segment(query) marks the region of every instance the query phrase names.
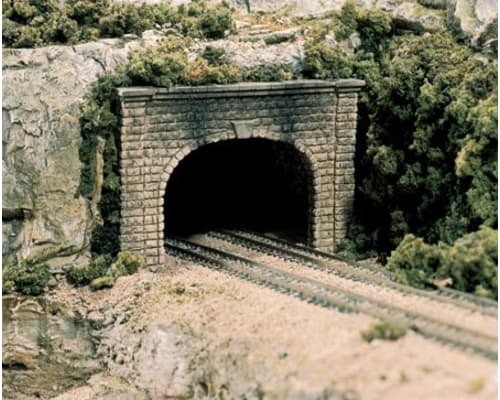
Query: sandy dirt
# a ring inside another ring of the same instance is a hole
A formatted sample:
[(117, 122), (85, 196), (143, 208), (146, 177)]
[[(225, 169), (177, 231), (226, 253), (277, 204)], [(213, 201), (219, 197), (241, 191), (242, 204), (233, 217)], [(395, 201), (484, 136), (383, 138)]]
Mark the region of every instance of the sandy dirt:
[(410, 331), (396, 342), (375, 341), (369, 344), (361, 339), (361, 333), (377, 321), (364, 315), (348, 314), (312, 305), (302, 301), (212, 270), (171, 259), (166, 267), (154, 273), (144, 271), (133, 276), (121, 278), (112, 290), (92, 293), (82, 289), (73, 289), (73, 294), (86, 295), (97, 306), (122, 306), (133, 297), (138, 288), (148, 287), (134, 308), (130, 322), (139, 326), (162, 323), (188, 327), (195, 337), (203, 338), (207, 352), (216, 352), (237, 343), (239, 363), (244, 365), (270, 399), (288, 399), (291, 392), (320, 393), (331, 387), (347, 399), (384, 400), (421, 399), (430, 400), (497, 399), (497, 364), (475, 355), (466, 354), (425, 339)]

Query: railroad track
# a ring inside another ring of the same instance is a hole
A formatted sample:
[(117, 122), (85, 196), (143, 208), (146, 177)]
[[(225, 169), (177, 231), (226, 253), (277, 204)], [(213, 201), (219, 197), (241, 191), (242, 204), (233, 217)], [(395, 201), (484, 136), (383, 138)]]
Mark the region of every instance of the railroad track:
[[(171, 254), (200, 264), (216, 270), (225, 272), (249, 281), (269, 287), (280, 292), (295, 296), (307, 301), (324, 307), (335, 308), (345, 312), (360, 312), (382, 320), (393, 321), (404, 325), (422, 335), (458, 349), (474, 352), (490, 359), (497, 360), (497, 334), (488, 334), (469, 327), (443, 321), (437, 318), (397, 305), (392, 302), (374, 298), (316, 279), (275, 267), (270, 262), (264, 263), (255, 261), (255, 257), (241, 256), (241, 249), (250, 247), (259, 254), (268, 252), (278, 259), (287, 257), (282, 253), (292, 251), (281, 249), (278, 256), (278, 250), (269, 243), (265, 246), (256, 239), (261, 236), (246, 237), (240, 232), (234, 234), (227, 232), (213, 232), (186, 240), (168, 237), (165, 242), (167, 251)], [(354, 265), (355, 272), (340, 268), (338, 275), (343, 279), (349, 279), (361, 284), (380, 285), (388, 285), (392, 288), (395, 283), (390, 278), (369, 267)], [(303, 253), (299, 262), (307, 268), (313, 268), (320, 271), (334, 274), (332, 265), (321, 264), (311, 256), (308, 260)], [(468, 304), (469, 309), (474, 306), (460, 299), (456, 302)], [(477, 312), (484, 311), (481, 307), (476, 305)], [(448, 302), (453, 300), (449, 297), (443, 297)], [(262, 242), (275, 239), (263, 238)], [(369, 281), (371, 276), (376, 282)], [(294, 252), (295, 262), (298, 256)], [(229, 247), (230, 251), (223, 250)], [(222, 240), (226, 245), (221, 245)], [(293, 257), (289, 253), (288, 258)]]
[(498, 305), (495, 301), (455, 290), (437, 287), (433, 291), (420, 289), (395, 282), (395, 277), (392, 272), (370, 265), (353, 262), (339, 256), (323, 252), (304, 246), (290, 243), (279, 239), (244, 231), (227, 231), (223, 230), (206, 233), (212, 237), (221, 239), (237, 245), (256, 250), (272, 256), (300, 263), (310, 268), (341, 276), (349, 279), (367, 283), (374, 283), (385, 286), (406, 294), (410, 294), (447, 303), (476, 312), (495, 317), (498, 315)]

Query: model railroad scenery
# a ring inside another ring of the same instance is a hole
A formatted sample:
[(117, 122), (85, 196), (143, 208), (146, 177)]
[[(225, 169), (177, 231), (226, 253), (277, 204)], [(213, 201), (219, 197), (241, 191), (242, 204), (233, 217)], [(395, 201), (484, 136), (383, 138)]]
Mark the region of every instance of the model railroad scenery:
[(169, 399), (414, 400), (496, 399), (498, 395), (498, 163), (497, 2), (492, 0), (320, 0), (303, 1), (281, 0), (2, 0), (3, 85), (2, 272), (3, 313), (2, 339), (2, 397), (15, 400), (53, 399), (142, 400)]

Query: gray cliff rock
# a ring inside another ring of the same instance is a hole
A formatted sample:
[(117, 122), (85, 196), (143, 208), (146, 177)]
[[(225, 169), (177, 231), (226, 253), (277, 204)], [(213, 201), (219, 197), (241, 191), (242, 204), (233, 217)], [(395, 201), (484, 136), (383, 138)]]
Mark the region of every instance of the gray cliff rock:
[(129, 51), (144, 46), (144, 40), (127, 41), (114, 39), (73, 46), (52, 46), (34, 49), (3, 49), (3, 56), (3, 216), (3, 255), (5, 263), (15, 263), (20, 259), (28, 257), (42, 261), (81, 253), (88, 245), (92, 217), (88, 202), (77, 194), (80, 177), (79, 144), (81, 139), (79, 122), (80, 108), (91, 85), (105, 71), (112, 71), (117, 64), (125, 62)]
[(447, 5), (447, 12), (448, 24), (456, 26), (468, 37), (474, 41), (487, 29), (490, 24), (496, 24), (496, 19), (498, 15), (498, 2), (495, 0), (448, 0)]
[(21, 296), (3, 296), (2, 356), (4, 389), (3, 393), (4, 399), (19, 399), (20, 393), (15, 389), (21, 386), (23, 395), (45, 398), (49, 397), (85, 382), (88, 377), (103, 369), (96, 357), (95, 344), (90, 324), (83, 320), (74, 310), (43, 297), (34, 299)]

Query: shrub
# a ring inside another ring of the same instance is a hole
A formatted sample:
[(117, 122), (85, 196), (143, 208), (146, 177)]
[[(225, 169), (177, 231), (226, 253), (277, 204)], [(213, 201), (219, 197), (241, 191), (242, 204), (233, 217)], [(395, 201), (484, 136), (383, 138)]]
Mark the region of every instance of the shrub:
[(457, 240), (450, 246), (443, 243), (436, 245), (426, 244), (423, 239), (410, 234), (406, 236), (396, 249), (392, 253), (387, 265), (389, 269), (395, 272), (399, 282), (419, 287), (426, 287), (436, 279), (445, 280), (449, 279), (453, 288), (489, 298), (497, 298), (498, 281), (497, 252), (497, 243), (498, 231), (484, 225), (478, 231), (466, 234)]
[(212, 46), (208, 45), (210, 46), (205, 47), (204, 52), (203, 50), (202, 56), (207, 62), (209, 66), (219, 66), (227, 62), (226, 59), (226, 54), (225, 49)]
[(102, 276), (97, 277), (90, 282), (90, 288), (93, 290), (98, 290), (113, 287), (119, 277), (133, 274), (143, 265), (144, 261), (142, 257), (131, 252), (120, 252), (114, 262), (109, 267)]
[(105, 254), (94, 257), (88, 265), (83, 267), (74, 267), (67, 271), (67, 278), (69, 282), (77, 286), (81, 286), (90, 284), (91, 288), (95, 290), (113, 286), (117, 279), (121, 276), (129, 275), (135, 273), (143, 265), (144, 261), (142, 257), (130, 252), (120, 252), (115, 260), (110, 254)]
[(496, 113), (491, 107), (497, 100), (492, 94), (496, 87), (496, 70), (470, 59), (470, 50), (455, 43), (449, 34), (436, 33), (417, 37), (394, 37), (391, 46), (381, 39), (381, 53), (370, 58), (364, 49), (353, 57), (353, 72), (368, 81), (367, 93), (361, 96), (360, 112), (365, 108), (370, 116), (369, 123), (361, 121), (360, 129), (367, 129), (366, 138), (362, 131), (358, 148), (356, 168), (358, 179), (355, 213), (359, 222), (366, 229), (382, 259), (399, 243), (404, 233), (410, 232), (430, 243), (441, 241), (452, 243), (465, 233), (476, 230), (480, 224), (495, 225), (497, 220), (496, 211)]
[(110, 288), (114, 286), (116, 282), (116, 278), (112, 276), (105, 276), (94, 279), (90, 284), (90, 288), (95, 291), (97, 290), (101, 290), (106, 288)]
[(171, 86), (174, 82), (179, 82), (184, 75), (187, 65), (186, 42), (180, 39), (170, 37), (160, 42), (158, 46), (150, 47), (141, 52), (137, 51), (132, 53), (129, 59), (129, 63), (126, 68), (127, 76), (138, 85)]
[(440, 250), (437, 246), (433, 246), (425, 243), (422, 238), (415, 237), (413, 234), (407, 234), (396, 249), (392, 252), (387, 264), (387, 268), (395, 273), (398, 280), (403, 283), (419, 287), (425, 287), (429, 285), (435, 274), (442, 262), (442, 255)]
[(337, 17), (338, 23), (336, 29), (336, 38), (339, 40), (345, 39), (355, 32), (357, 28), (357, 13), (355, 3), (352, 1), (347, 1), (342, 7), (340, 12)]
[(202, 1), (194, 1), (187, 7), (183, 5), (175, 11), (169, 3), (150, 4), (144, 3), (139, 6), (127, 3), (112, 3), (108, 0), (68, 0), (62, 4), (55, 0), (19, 0), (13, 1), (3, 0), (3, 45), (11, 47), (32, 47), (52, 43), (75, 43), (93, 40), (103, 37), (118, 37), (128, 33), (140, 34), (146, 30), (155, 28), (160, 29), (166, 25), (175, 27), (184, 35), (191, 37), (215, 39), (222, 38), (227, 31), (234, 32), (235, 27), (232, 18), (232, 11), (226, 3), (208, 9)]
[(198, 58), (197, 60), (189, 65), (186, 70), (183, 81), (191, 85), (212, 84), (226, 84), (235, 83), (241, 81), (241, 71), (240, 67), (234, 64), (230, 64), (224, 63), (217, 66), (211, 66), (203, 59)]
[(199, 19), (198, 26), (204, 37), (208, 39), (219, 39), (224, 38), (226, 32), (233, 33), (235, 30), (235, 26), (232, 17), (232, 11), (226, 2), (223, 2), (207, 12), (204, 12)]
[(47, 285), (51, 275), (48, 266), (44, 264), (36, 264), (28, 260), (24, 260), (19, 266), (4, 266), (2, 272), (2, 290), (4, 294), (15, 291), (25, 295), (36, 296), (42, 294)]
[(456, 289), (474, 293), (481, 296), (497, 299), (498, 295), (498, 266), (497, 247), (498, 231), (489, 227), (483, 226), (478, 231), (467, 234), (460, 238), (444, 252), (442, 264), (437, 272), (439, 276), (452, 278), (452, 286)]
[(282, 81), (290, 80), (296, 78), (297, 78), (297, 74), (292, 64), (268, 64), (264, 65), (259, 65), (257, 66), (244, 68), (242, 71), (242, 81), (259, 81), (263, 82)]
[(113, 260), (110, 254), (104, 254), (93, 258), (89, 264), (83, 267), (73, 267), (68, 270), (66, 274), (68, 281), (74, 285), (79, 286), (87, 285), (97, 278), (104, 276), (110, 267)]
[(352, 76), (353, 72), (353, 67), (352, 58), (338, 45), (331, 46), (323, 42), (310, 41), (305, 44), (304, 50), (305, 52), (305, 58), (303, 64), (303, 74), (307, 77), (317, 79), (333, 79), (348, 78)]
[(369, 343), (375, 340), (388, 340), (393, 341), (397, 340), (405, 335), (407, 331), (407, 327), (398, 323), (394, 322), (386, 322), (388, 321), (372, 325), (369, 329), (361, 333), (362, 338)]
[(122, 276), (129, 275), (135, 273), (143, 265), (144, 261), (142, 257), (131, 252), (124, 251), (119, 253), (116, 260), (115, 260), (106, 273), (107, 276), (111, 276), (115, 278)]

